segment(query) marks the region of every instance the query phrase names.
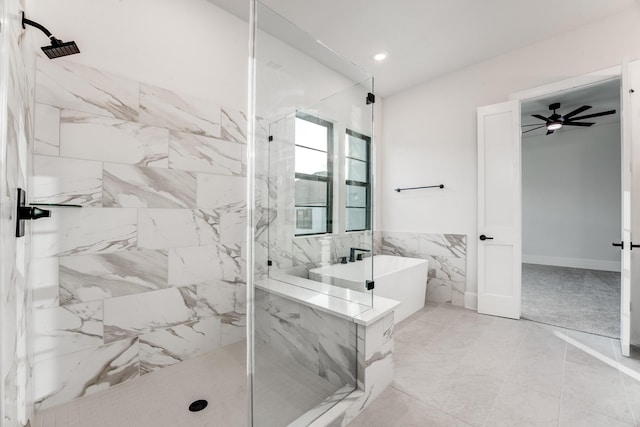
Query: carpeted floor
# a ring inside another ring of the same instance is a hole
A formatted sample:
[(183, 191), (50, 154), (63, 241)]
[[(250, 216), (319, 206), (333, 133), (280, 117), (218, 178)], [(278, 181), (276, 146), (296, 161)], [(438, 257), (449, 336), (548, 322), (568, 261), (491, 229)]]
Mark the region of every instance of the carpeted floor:
[(614, 338), (620, 338), (620, 273), (614, 272), (528, 264), (522, 264), (522, 318), (561, 327)]

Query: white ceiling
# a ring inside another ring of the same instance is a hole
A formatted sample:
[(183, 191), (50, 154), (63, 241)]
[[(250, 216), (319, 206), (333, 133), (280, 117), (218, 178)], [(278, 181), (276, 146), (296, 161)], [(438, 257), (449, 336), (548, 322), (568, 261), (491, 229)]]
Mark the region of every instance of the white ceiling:
[[(636, 0), (387, 0), (264, 0), (262, 2), (374, 76), (377, 95), (387, 96), (447, 73), (570, 30), (638, 5)], [(239, 16), (247, 16), (248, 0), (209, 0)], [(388, 51), (389, 57), (384, 63), (376, 63), (371, 56), (380, 51)]]

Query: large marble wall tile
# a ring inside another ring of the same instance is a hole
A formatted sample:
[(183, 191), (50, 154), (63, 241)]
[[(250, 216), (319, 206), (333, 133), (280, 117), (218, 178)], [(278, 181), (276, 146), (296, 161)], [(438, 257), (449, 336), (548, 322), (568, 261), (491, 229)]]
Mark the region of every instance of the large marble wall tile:
[(247, 118), (245, 113), (229, 108), (223, 107), (221, 111), (221, 135), (223, 139), (245, 144), (247, 141), (246, 135), (247, 129)]
[(47, 309), (35, 310), (34, 317), (35, 341), (34, 348), (36, 361), (54, 358), (86, 348), (99, 346), (103, 344), (103, 306), (102, 301), (97, 301)]
[(216, 138), (197, 135), (190, 133), (186, 133), (171, 131), (169, 141), (169, 167), (175, 169), (211, 173), (222, 175), (242, 175), (243, 170), (242, 165), (242, 147), (239, 143), (231, 142)]
[(456, 257), (465, 257), (466, 253), (466, 236), (457, 234), (427, 234), (423, 233), (419, 235), (419, 251), (420, 257), (433, 256)]
[(356, 357), (356, 345), (355, 340), (352, 346), (348, 347), (343, 346), (331, 340), (319, 338), (319, 375), (338, 387), (349, 384), (356, 386), (356, 380), (357, 364)]
[(139, 102), (139, 86), (137, 82), (106, 73), (93, 68), (68, 61), (64, 59), (53, 61), (43, 58), (38, 58), (37, 62), (36, 93), (36, 101), (42, 103), (54, 106), (137, 122)]
[(59, 155), (60, 129), (60, 109), (43, 104), (35, 103), (35, 129), (34, 154), (57, 156)]
[(220, 106), (213, 103), (209, 100), (198, 99), (191, 97), (181, 96), (169, 90), (140, 83), (140, 113), (139, 122), (164, 127), (179, 131), (207, 136), (220, 137), (221, 133), (220, 122)]
[(34, 203), (45, 203), (78, 204), (83, 206), (98, 207), (102, 205), (102, 164), (98, 162), (63, 158), (58, 157), (34, 155), (32, 195), (28, 195)]
[(134, 247), (136, 240), (137, 209), (83, 208), (51, 208), (51, 217), (46, 220), (36, 221), (32, 224), (33, 256), (38, 257), (64, 256), (77, 254), (108, 253), (126, 250)]
[(406, 257), (419, 257), (419, 241), (417, 233), (390, 232), (383, 232), (382, 239), (382, 254), (395, 255)]
[(219, 217), (218, 212), (211, 210), (161, 209), (140, 209), (138, 227), (138, 246), (142, 248), (160, 249), (195, 246), (215, 245), (219, 239), (219, 233), (218, 229)]
[(452, 303), (456, 305), (464, 306), (464, 295), (466, 288), (466, 258), (443, 257), (438, 256), (434, 257), (430, 257), (429, 266), (429, 272), (426, 301), (441, 303), (442, 302)]
[(196, 292), (198, 300), (198, 309), (197, 313), (199, 317), (203, 317), (220, 316), (226, 313), (230, 313), (242, 309), (240, 301), (244, 301), (246, 297), (246, 287), (242, 286), (220, 283), (209, 283), (196, 286)]
[(83, 350), (52, 359), (43, 360), (35, 364), (34, 373), (37, 409), (41, 410), (61, 404), (83, 396), (95, 393), (109, 387), (139, 376), (138, 339), (129, 339), (102, 346)]
[(175, 248), (169, 249), (169, 286), (180, 286), (207, 283), (218, 283), (222, 281), (235, 282), (241, 279), (241, 255), (239, 246), (227, 246), (218, 244), (213, 246), (206, 246)]
[(220, 347), (220, 317), (211, 317), (143, 335), (139, 336), (140, 344), (140, 366), (141, 374), (149, 373), (182, 361), (208, 352)]
[(55, 307), (59, 305), (59, 265), (57, 256), (50, 258), (34, 258), (30, 261), (28, 279), (29, 283), (29, 287), (32, 291), (32, 308), (38, 309)]
[(246, 234), (247, 230), (246, 213), (245, 211), (223, 211), (220, 211), (219, 233), (220, 243), (227, 245), (237, 245), (244, 246), (246, 242)]
[(107, 343), (151, 332), (160, 329), (174, 326), (196, 320), (197, 312), (197, 298), (195, 294), (195, 289), (181, 288), (170, 288), (157, 291), (109, 299), (104, 301), (104, 341)]
[(182, 171), (156, 168), (142, 167), (112, 163), (105, 163), (103, 173), (103, 207), (138, 207), (161, 208), (194, 208), (196, 199), (196, 178), (194, 174)]
[(60, 119), (60, 155), (66, 157), (121, 163), (143, 166), (168, 167), (169, 133), (167, 129), (116, 119), (78, 111), (63, 110)]
[(168, 257), (165, 251), (143, 250), (139, 251), (129, 251), (105, 254), (59, 257), (60, 269), (59, 273), (60, 281), (60, 305), (107, 299), (122, 296), (142, 293), (166, 288), (168, 283)]
[(197, 205), (201, 208), (207, 208), (231, 210), (244, 210), (246, 207), (246, 178), (206, 174), (198, 174), (197, 179)]

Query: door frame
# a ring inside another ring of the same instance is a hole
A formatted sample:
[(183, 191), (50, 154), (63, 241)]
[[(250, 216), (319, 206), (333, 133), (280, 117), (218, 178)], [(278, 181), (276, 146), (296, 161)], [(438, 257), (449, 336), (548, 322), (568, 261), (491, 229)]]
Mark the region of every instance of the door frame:
[[(622, 79), (623, 69), (622, 65), (618, 65), (591, 73), (562, 80), (534, 88), (514, 93), (509, 96), (509, 100), (518, 101), (522, 106), (522, 103), (561, 92), (574, 90), (582, 87), (604, 83), (608, 81)], [(520, 244), (519, 252), (522, 252), (522, 228), (517, 231), (516, 239)], [(522, 301), (522, 281), (518, 281), (517, 286), (517, 291)], [(517, 165), (520, 177), (522, 176), (522, 165), (521, 158)], [(522, 203), (515, 207), (519, 211), (519, 216), (522, 217)], [(520, 201), (522, 198), (522, 185), (521, 183), (518, 190)], [(522, 147), (522, 136), (520, 133), (519, 140), (520, 147)], [(633, 334), (632, 336), (632, 345), (633, 343)]]

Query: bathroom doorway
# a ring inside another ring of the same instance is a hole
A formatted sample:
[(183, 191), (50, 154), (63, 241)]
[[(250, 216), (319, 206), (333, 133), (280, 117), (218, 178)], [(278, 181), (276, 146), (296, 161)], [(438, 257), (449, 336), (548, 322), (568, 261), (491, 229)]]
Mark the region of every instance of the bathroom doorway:
[(615, 338), (620, 338), (621, 270), (621, 248), (611, 245), (620, 241), (621, 217), (621, 137), (620, 114), (620, 79), (556, 93), (521, 103), (522, 237), (522, 318), (569, 329)]

